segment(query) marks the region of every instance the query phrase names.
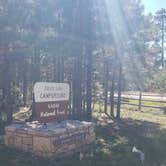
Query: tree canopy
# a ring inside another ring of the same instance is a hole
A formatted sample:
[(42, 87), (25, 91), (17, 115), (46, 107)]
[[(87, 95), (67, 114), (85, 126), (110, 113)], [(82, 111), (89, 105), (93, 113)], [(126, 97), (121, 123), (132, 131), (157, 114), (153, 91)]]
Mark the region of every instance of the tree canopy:
[[(108, 91), (137, 90), (145, 91), (154, 89), (151, 84), (154, 80), (154, 75), (160, 70), (161, 64), (160, 60), (162, 47), (160, 35), (160, 31), (154, 15), (145, 15), (143, 6), (141, 1), (133, 0), (128, 1), (122, 0), (107, 0), (103, 1), (97, 0), (24, 0), (1, 0), (0, 5), (0, 88), (2, 96), (1, 109), (7, 116), (8, 122), (12, 121), (12, 117), (13, 111), (16, 111), (20, 105), (29, 105), (32, 101), (33, 97), (32, 88), (35, 82), (41, 81), (68, 82), (71, 89), (70, 99), (71, 103), (71, 116), (77, 119), (91, 119), (92, 111), (92, 104), (98, 97), (103, 98), (105, 95), (105, 103), (107, 103)], [(165, 79), (165, 75), (161, 73), (159, 80), (162, 82), (160, 86), (164, 86), (163, 80)], [(164, 92), (165, 88), (159, 88)], [(157, 75), (155, 79), (158, 79)]]

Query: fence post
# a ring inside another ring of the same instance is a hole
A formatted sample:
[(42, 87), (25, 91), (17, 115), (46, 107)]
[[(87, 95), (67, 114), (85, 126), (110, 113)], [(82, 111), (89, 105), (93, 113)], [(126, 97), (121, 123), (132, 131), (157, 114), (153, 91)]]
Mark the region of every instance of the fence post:
[(140, 90), (139, 95), (139, 106), (138, 110), (141, 111), (142, 99), (142, 92)]

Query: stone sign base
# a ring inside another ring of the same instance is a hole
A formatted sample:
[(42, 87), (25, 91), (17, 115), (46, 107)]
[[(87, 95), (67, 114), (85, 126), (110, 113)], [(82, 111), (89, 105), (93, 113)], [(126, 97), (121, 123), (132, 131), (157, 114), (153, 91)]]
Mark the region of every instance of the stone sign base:
[(60, 123), (49, 123), (46, 125), (41, 124), (35, 121), (33, 122), (29, 122), (22, 124), (13, 124), (5, 128), (6, 135), (5, 136), (5, 143), (7, 146), (16, 148), (24, 151), (33, 153), (38, 156), (45, 157), (57, 157), (66, 155), (70, 155), (74, 153), (79, 151), (82, 148), (93, 143), (95, 139), (94, 124), (90, 122), (84, 122), (67, 120)]

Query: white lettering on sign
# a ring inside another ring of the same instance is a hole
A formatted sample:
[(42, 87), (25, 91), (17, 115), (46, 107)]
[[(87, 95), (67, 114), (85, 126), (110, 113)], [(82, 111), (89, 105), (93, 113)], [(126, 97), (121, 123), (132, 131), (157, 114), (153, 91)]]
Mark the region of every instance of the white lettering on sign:
[(69, 99), (69, 85), (64, 83), (46, 83), (40, 82), (35, 84), (34, 89), (35, 102), (40, 102), (40, 103), (44, 102), (61, 101), (68, 101)]
[(66, 114), (65, 110), (59, 111), (61, 110), (55, 110), (51, 112), (42, 112), (41, 111), (40, 116), (41, 118), (45, 117), (43, 118), (55, 116), (58, 114), (59, 115), (65, 115)]
[(51, 104), (48, 104), (48, 108), (51, 109), (59, 108), (60, 105), (58, 104), (52, 103), (54, 104), (49, 103)]
[(41, 118), (46, 117), (55, 116), (56, 115), (56, 111), (55, 110), (52, 112), (41, 112), (40, 117), (43, 117)]
[(66, 113), (65, 110), (57, 110), (57, 114), (62, 115)]

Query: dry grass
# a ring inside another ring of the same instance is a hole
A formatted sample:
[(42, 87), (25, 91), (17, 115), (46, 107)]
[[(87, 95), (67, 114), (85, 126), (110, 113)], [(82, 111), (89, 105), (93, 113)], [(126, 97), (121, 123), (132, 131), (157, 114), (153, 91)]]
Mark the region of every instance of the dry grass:
[[(14, 166), (78, 166), (136, 166), (162, 166), (166, 165), (166, 160), (165, 156), (166, 150), (166, 116), (164, 111), (157, 109), (144, 109), (141, 112), (137, 111), (137, 107), (127, 106), (123, 106), (121, 114), (123, 119), (119, 122), (110, 120), (106, 115), (102, 113), (102, 109), (99, 111), (99, 105), (95, 105), (95, 110), (93, 116), (96, 123), (96, 140), (93, 151), (85, 154), (82, 160), (79, 159), (79, 154), (59, 161), (54, 161), (46, 159), (37, 159), (33, 157), (29, 154), (25, 154), (2, 146), (0, 149), (0, 165), (7, 166), (11, 165)], [(140, 149), (145, 153), (145, 160), (144, 164), (142, 164), (138, 155), (133, 153), (132, 152), (132, 147), (135, 146)], [(26, 119), (30, 114), (29, 110), (22, 109), (21, 111), (15, 114), (15, 118), (19, 118)]]

